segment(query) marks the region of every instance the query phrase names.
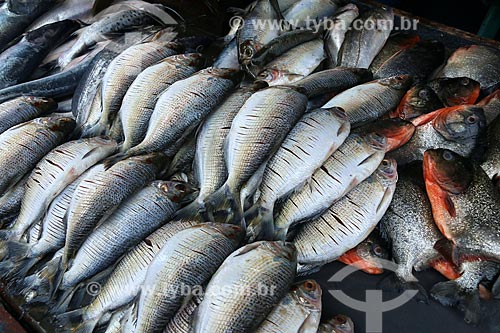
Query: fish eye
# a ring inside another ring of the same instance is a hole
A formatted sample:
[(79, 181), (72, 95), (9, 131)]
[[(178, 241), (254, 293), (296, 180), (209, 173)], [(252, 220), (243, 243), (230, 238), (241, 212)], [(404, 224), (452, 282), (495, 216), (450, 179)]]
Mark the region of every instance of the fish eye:
[(378, 256), (382, 255), (382, 251), (383, 252), (381, 247), (379, 246), (375, 246), (374, 249), (374, 253)]
[(469, 85), (470, 81), (468, 78), (462, 78), (460, 82), (461, 85), (465, 86)]
[(181, 192), (185, 192), (186, 190), (186, 186), (183, 184), (177, 184), (173, 187)]
[(466, 118), (467, 123), (471, 124), (475, 124), (477, 121), (478, 120), (476, 116), (474, 115), (472, 115)]
[(444, 151), (442, 157), (443, 155), (443, 157), (446, 161), (450, 161), (454, 159), (454, 158), (452, 153), (448, 151)]
[(345, 325), (347, 321), (343, 316), (338, 315), (334, 317), (334, 320), (340, 325)]
[(313, 290), (315, 287), (314, 283), (310, 281), (306, 281), (304, 285), (307, 290)]
[(390, 165), (390, 161), (386, 159), (385, 158), (382, 162), (382, 164), (384, 167), (388, 167)]
[(428, 98), (429, 94), (427, 90), (425, 89), (423, 89), (419, 91), (418, 96), (421, 98)]

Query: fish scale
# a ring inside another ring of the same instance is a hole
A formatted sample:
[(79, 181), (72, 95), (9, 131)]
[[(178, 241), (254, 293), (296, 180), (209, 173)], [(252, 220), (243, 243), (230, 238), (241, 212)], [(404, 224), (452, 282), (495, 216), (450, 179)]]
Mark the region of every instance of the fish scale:
[(0, 134), (12, 127), (35, 118), (48, 111), (54, 110), (57, 106), (56, 102), (50, 99), (32, 96), (22, 96), (0, 104)]
[(275, 229), (278, 236), (284, 239), (289, 227), (305, 220), (310, 219), (322, 213), (336, 201), (375, 171), (385, 155), (385, 148), (387, 144), (387, 138), (374, 134), (369, 134), (365, 136), (354, 135), (349, 136), (341, 146), (325, 161), (321, 167), (314, 172), (308, 184), (290, 195), (275, 218)]
[(181, 308), (167, 325), (163, 333), (189, 333), (191, 326), (191, 319), (195, 311), (203, 299), (202, 295), (195, 294), (187, 304)]

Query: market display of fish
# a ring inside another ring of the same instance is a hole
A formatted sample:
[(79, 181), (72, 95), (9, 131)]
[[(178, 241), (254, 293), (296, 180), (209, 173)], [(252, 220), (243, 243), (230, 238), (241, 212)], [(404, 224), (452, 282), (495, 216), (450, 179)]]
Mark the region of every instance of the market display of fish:
[[(322, 277), (301, 277), (318, 271), (331, 272), (332, 264), (383, 277), (384, 289), (420, 291), (414, 298), (459, 308), (469, 325), (498, 320), (482, 310), (497, 310), (493, 299), (500, 294), (500, 103), (500, 52), (492, 46), (449, 43), (443, 35), (397, 31), (400, 15), (390, 8), (333, 0), (262, 0), (237, 2), (246, 8), (227, 8), (228, 2), (207, 0), (187, 5), (179, 1), (103, 0), (0, 0), (0, 279), (3, 297), (47, 332), (68, 333), (116, 332), (125, 333), (354, 333), (354, 322), (345, 315), (334, 316)], [(417, 281), (422, 271), (433, 268), (449, 281), (433, 285)], [(235, 14), (227, 27), (228, 12)]]

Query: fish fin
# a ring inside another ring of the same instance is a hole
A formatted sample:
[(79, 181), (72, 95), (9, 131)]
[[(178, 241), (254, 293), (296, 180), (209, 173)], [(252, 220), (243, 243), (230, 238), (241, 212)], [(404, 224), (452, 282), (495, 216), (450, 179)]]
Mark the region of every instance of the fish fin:
[(91, 333), (94, 329), (98, 322), (100, 318), (99, 317), (90, 319), (83, 320), (83, 315), (88, 308), (85, 307), (61, 314), (55, 317), (55, 321), (58, 328), (55, 332), (60, 332)]
[(323, 266), (323, 264), (298, 264), (297, 267), (297, 275), (300, 276), (304, 276), (313, 274), (320, 271), (320, 270)]
[(74, 295), (78, 290), (81, 286), (81, 284), (79, 284), (75, 286), (64, 291), (57, 301), (56, 302), (51, 308), (49, 311), (51, 314), (58, 315), (66, 312), (67, 309)]
[(307, 333), (312, 331), (313, 330), (317, 329), (318, 323), (318, 318), (317, 311), (311, 311), (303, 322), (301, 326), (298, 328), (297, 333)]
[(401, 275), (400, 272), (402, 272), (402, 268), (398, 266), (398, 268), (394, 274), (389, 274), (382, 278), (377, 284), (382, 290), (393, 291), (395, 290), (400, 293), (407, 291), (418, 291), (418, 293), (413, 297), (417, 302), (427, 304), (429, 303), (429, 296), (427, 291), (416, 279), (413, 275), (408, 276), (408, 280), (402, 277), (408, 274)]
[(177, 220), (193, 218), (197, 217), (201, 214), (199, 213), (205, 211), (204, 203), (199, 201), (195, 200), (188, 205), (177, 211), (174, 215), (173, 220)]
[(434, 248), (435, 249), (447, 260), (454, 263), (453, 258), (454, 244), (449, 240), (445, 238), (442, 238), (435, 243)]
[(213, 222), (218, 221), (220, 216), (222, 222), (245, 226), (240, 199), (240, 193), (231, 189), (227, 183), (206, 199), (204, 202), (207, 209), (208, 216), (213, 219)]
[(114, 155), (107, 158), (101, 162), (104, 166), (104, 169), (107, 170), (111, 168), (112, 166), (121, 161), (130, 157), (132, 157), (127, 153), (118, 153)]
[(456, 211), (455, 206), (451, 198), (447, 193), (446, 195), (443, 199), (445, 208), (447, 210), (451, 217), (456, 217)]
[(243, 255), (252, 251), (260, 246), (260, 244), (256, 243), (250, 243), (236, 251), (234, 255), (234, 257), (236, 257), (242, 255)]
[(479, 322), (480, 316), (480, 303), (478, 290), (468, 291), (462, 289), (455, 280), (438, 283), (432, 287), (431, 294), (433, 298), (443, 305), (448, 306), (457, 306), (464, 313), (464, 320), (470, 324), (475, 324)]
[(274, 240), (274, 227), (273, 210), (256, 203), (245, 214), (245, 220), (248, 226), (247, 231), (248, 242), (253, 242), (259, 240)]

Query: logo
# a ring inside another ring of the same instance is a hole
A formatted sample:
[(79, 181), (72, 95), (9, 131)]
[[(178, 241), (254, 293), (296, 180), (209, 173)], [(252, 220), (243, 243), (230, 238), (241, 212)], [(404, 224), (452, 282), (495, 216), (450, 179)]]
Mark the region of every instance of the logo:
[[(375, 333), (382, 333), (383, 313), (391, 311), (402, 306), (408, 302), (418, 294), (418, 290), (405, 290), (402, 294), (391, 300), (383, 302), (383, 290), (366, 290), (366, 294), (365, 301), (358, 300), (351, 297), (340, 290), (329, 290), (329, 293), (338, 301), (351, 308), (365, 313), (366, 317), (366, 332)], [(349, 265), (336, 272), (327, 282), (339, 283), (349, 276), (360, 269), (350, 265)], [(394, 272), (397, 270), (397, 265), (391, 261), (380, 259), (378, 261), (380, 267), (386, 270)]]

